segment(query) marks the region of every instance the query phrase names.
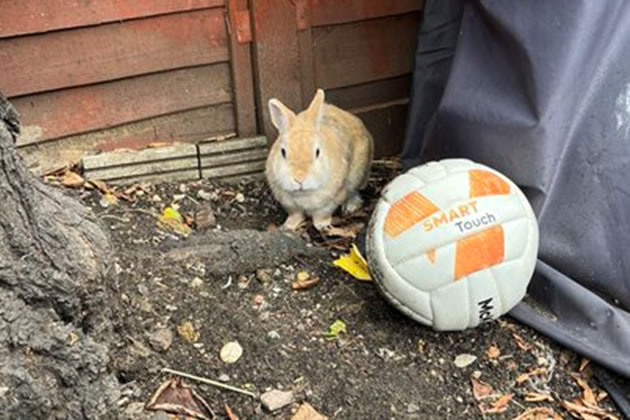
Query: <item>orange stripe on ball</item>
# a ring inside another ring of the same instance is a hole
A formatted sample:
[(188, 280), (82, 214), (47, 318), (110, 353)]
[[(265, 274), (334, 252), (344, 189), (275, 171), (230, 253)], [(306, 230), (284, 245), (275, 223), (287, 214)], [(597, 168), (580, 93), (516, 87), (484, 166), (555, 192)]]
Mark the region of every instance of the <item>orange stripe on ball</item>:
[(503, 261), (504, 257), (504, 232), (502, 226), (496, 226), (457, 241), (456, 247), (455, 268), (455, 281), (481, 269), (495, 265)]
[(391, 237), (396, 237), (422, 220), (440, 210), (433, 203), (417, 191), (413, 191), (394, 203), (391, 207), (386, 217), (384, 227), (385, 233)]
[(469, 170), (469, 186), (470, 190), (469, 194), (470, 198), (492, 195), (503, 195), (511, 193), (509, 184), (494, 173), (484, 170)]

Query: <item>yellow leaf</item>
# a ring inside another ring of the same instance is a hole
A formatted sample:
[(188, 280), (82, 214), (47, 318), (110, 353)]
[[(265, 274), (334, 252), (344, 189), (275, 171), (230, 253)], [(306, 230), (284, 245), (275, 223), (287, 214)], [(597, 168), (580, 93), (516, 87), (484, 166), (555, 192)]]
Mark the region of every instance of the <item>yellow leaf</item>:
[(201, 334), (197, 331), (196, 331), (193, 325), (190, 321), (186, 321), (181, 324), (177, 326), (177, 330), (180, 336), (184, 339), (189, 342), (197, 342)]
[(186, 235), (190, 234), (192, 230), (184, 221), (183, 217), (181, 215), (177, 210), (172, 207), (166, 207), (163, 211), (158, 220), (158, 224), (165, 228), (167, 228), (181, 234)]
[(334, 265), (341, 268), (350, 274), (356, 279), (364, 281), (372, 281), (366, 259), (361, 254), (355, 244), (353, 244), (349, 254), (341, 257), (334, 261)]
[(337, 319), (334, 323), (329, 326), (328, 331), (323, 335), (325, 336), (327, 340), (333, 340), (337, 338), (339, 334), (343, 333), (347, 333), (347, 329), (346, 324), (342, 321)]

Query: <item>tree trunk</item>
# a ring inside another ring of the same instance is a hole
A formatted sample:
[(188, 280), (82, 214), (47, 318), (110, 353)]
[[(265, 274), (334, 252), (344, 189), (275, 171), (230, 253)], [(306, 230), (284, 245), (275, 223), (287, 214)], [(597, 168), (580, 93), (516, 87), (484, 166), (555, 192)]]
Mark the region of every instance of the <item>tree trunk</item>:
[(75, 200), (65, 195), (59, 190), (46, 185), (30, 173), (16, 154), (15, 140), (19, 132), (18, 114), (0, 92), (0, 418), (19, 419), (104, 419), (117, 417), (113, 409), (118, 398), (118, 382), (108, 369), (109, 359), (107, 343), (112, 335), (104, 286), (111, 243), (108, 236), (91, 212)]

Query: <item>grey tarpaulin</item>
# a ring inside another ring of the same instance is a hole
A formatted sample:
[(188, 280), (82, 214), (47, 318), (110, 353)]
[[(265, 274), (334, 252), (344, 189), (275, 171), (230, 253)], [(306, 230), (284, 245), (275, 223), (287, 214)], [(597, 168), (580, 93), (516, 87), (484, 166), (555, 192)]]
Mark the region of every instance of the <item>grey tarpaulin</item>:
[[(594, 1), (590, 0), (467, 1), (426, 1), (427, 13), (443, 8), (438, 20), (425, 15), (424, 30), (420, 29), (408, 130), (402, 159), (406, 167), (430, 160), (452, 157), (465, 157), (493, 167), (514, 180), (528, 196), (536, 212), (540, 228), (540, 251), (536, 272), (529, 289), (529, 297), (512, 311), (511, 315), (565, 345), (626, 377), (630, 376), (630, 2), (623, 0)], [(440, 76), (426, 69), (440, 69)]]

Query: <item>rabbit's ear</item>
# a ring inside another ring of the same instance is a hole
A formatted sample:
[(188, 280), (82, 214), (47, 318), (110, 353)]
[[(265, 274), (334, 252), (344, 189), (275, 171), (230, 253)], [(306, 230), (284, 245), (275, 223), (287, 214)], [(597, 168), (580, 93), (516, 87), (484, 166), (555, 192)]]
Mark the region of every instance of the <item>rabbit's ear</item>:
[(277, 128), (280, 133), (286, 132), (291, 124), (292, 124), (295, 117), (295, 113), (288, 108), (281, 102), (277, 98), (273, 98), (268, 101), (268, 105), (272, 123)]
[(316, 129), (319, 129), (322, 121), (324, 110), (325, 94), (322, 89), (318, 89), (313, 99), (306, 112), (313, 121)]

